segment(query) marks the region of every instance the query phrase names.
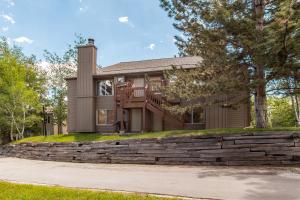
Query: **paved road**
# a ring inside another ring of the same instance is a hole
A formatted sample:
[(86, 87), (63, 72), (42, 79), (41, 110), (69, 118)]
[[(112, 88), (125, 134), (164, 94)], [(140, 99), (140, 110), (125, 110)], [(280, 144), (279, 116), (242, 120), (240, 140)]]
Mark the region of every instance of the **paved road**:
[(205, 198), (235, 200), (281, 200), (285, 199), (290, 200), (300, 200), (300, 168), (256, 168), (200, 167), (165, 166), (139, 165), (117, 165), (95, 164), (64, 163), (60, 162), (36, 161), (13, 158), (0, 158), (0, 180), (28, 183), (55, 185), (70, 187), (91, 188), (108, 190), (129, 191), (184, 196), (198, 198)]

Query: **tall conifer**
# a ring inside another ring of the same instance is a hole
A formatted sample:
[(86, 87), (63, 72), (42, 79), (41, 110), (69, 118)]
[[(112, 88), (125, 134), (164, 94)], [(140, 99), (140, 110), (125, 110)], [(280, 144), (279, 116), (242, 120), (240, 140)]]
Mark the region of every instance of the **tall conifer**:
[[(179, 69), (167, 73), (170, 77), (176, 75), (176, 79), (173, 84), (164, 89), (167, 96), (180, 98), (191, 101), (194, 99), (206, 99), (206, 101), (195, 101), (194, 106), (200, 106), (205, 102), (213, 103), (208, 100), (215, 96), (238, 94), (243, 91), (247, 91), (254, 95), (254, 99), (256, 122), (256, 126), (264, 129), (267, 125), (267, 107), (266, 100), (268, 84), (272, 81), (276, 81), (290, 76), (294, 73), (299, 73), (300, 61), (300, 2), (296, 0), (161, 0), (161, 5), (175, 21), (174, 27), (183, 33), (183, 37), (176, 36), (176, 43), (182, 56), (187, 55), (200, 56), (204, 59), (199, 68), (190, 72)], [(181, 106), (182, 110), (187, 109), (187, 106)]]

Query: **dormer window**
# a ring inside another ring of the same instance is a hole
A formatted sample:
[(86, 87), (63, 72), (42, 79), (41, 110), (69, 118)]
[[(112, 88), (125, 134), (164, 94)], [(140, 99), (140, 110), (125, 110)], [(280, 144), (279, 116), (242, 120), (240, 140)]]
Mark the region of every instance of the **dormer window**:
[(113, 94), (113, 80), (102, 80), (97, 83), (97, 92), (98, 96), (112, 96)]

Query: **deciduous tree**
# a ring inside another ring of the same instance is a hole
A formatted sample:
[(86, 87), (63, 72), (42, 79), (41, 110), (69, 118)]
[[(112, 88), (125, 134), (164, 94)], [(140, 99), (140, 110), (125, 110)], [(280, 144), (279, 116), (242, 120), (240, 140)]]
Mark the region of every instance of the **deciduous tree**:
[(10, 47), (5, 39), (0, 42), (0, 48), (2, 53), (0, 60), (0, 106), (1, 124), (5, 126), (9, 129), (10, 139), (13, 140), (17, 140), (23, 138), (25, 129), (30, 128), (33, 124), (41, 122), (41, 118), (39, 114), (41, 107), (41, 96), (43, 93), (43, 87), (44, 79), (40, 76), (35, 64), (35, 57), (26, 57), (18, 47)]
[(76, 39), (72, 45), (70, 44), (64, 54), (60, 56), (56, 53), (52, 53), (46, 50), (44, 55), (46, 60), (49, 64), (48, 77), (49, 83), (49, 96), (50, 104), (53, 109), (54, 117), (54, 121), (58, 127), (58, 134), (62, 133), (62, 128), (67, 117), (67, 106), (66, 101), (67, 87), (65, 79), (66, 78), (75, 74), (77, 67), (77, 46), (82, 45), (86, 43), (86, 39), (79, 35), (76, 35)]

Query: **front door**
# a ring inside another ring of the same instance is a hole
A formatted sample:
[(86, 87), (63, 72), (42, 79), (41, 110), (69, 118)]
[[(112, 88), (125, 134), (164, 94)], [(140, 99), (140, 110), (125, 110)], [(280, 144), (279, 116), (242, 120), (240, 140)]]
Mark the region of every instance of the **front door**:
[(133, 88), (137, 88), (138, 89), (134, 89), (134, 97), (143, 97), (144, 95), (144, 85), (145, 87), (144, 83), (145, 85), (144, 80), (144, 78), (135, 78), (133, 81)]
[(135, 109), (131, 109), (131, 132), (141, 132), (142, 128), (142, 109), (137, 108)]

